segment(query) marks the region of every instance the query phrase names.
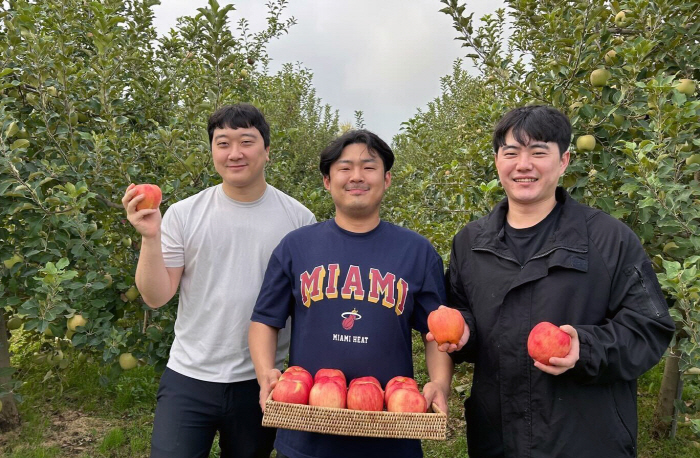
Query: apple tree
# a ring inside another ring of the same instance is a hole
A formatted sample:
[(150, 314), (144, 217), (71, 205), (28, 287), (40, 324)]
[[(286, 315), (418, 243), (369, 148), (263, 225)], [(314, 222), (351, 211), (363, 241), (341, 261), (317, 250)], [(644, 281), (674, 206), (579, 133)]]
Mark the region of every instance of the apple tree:
[[(156, 183), (163, 189), (162, 213), (173, 203), (219, 182), (211, 163), (206, 125), (208, 116), (223, 104), (245, 101), (261, 106), (271, 124), (273, 165), (267, 170), (272, 183), (305, 202), (315, 191), (301, 187), (307, 178), (302, 169), (321, 145), (338, 131), (337, 114), (314, 95), (311, 72), (292, 65), (270, 75), (266, 45), (292, 27), (295, 18), (284, 18), (285, 0), (270, 1), (264, 30), (252, 33), (244, 17), (232, 28), (228, 18), (236, 14), (234, 5), (221, 6), (214, 0), (192, 17), (183, 17), (165, 37), (156, 36), (152, 8), (158, 0), (107, 0), (93, 3), (80, 0), (12, 1), (0, 3), (0, 93), (0, 271), (0, 396), (4, 404), (0, 424), (10, 410), (17, 375), (11, 373), (4, 322), (12, 325), (12, 339), (20, 335), (38, 362), (50, 364), (56, 377), (73, 366), (65, 350), (71, 346), (113, 368), (112, 376), (134, 364), (128, 353), (141, 362), (163, 368), (172, 340), (176, 307), (168, 306), (152, 311), (143, 303), (133, 283), (139, 249), (139, 237), (126, 220), (120, 200), (128, 183)], [(281, 178), (287, 167), (294, 169), (294, 180)]]
[[(695, 1), (595, 0), (584, 2), (562, 2), (527, 0), (506, 0), (506, 8), (485, 16), (477, 27), (465, 6), (454, 0), (441, 0), (445, 6), (442, 11), (452, 17), (455, 28), (485, 84), (497, 98), (497, 102), (481, 111), (483, 117), (523, 104), (551, 104), (570, 116), (574, 131), (571, 163), (562, 183), (576, 199), (602, 209), (624, 222), (637, 233), (656, 267), (658, 276), (677, 326), (662, 385), (658, 418), (671, 418), (676, 390), (682, 373), (700, 366), (700, 236), (700, 101), (697, 97), (696, 82), (700, 80), (700, 6)], [(468, 150), (467, 157), (481, 157), (484, 153), (481, 142)], [(660, 430), (664, 431), (669, 423), (661, 423)]]

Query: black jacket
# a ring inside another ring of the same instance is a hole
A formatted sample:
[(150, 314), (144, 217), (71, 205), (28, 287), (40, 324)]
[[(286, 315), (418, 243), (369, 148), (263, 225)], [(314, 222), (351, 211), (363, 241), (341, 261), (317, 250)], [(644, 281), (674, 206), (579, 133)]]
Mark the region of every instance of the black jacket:
[[(456, 362), (467, 361), (475, 363), (471, 395), (465, 404), (469, 458), (496, 457), (534, 457), (611, 458), (636, 456), (637, 419), (636, 404), (636, 379), (658, 362), (672, 338), (674, 326), (651, 264), (635, 234), (625, 225), (603, 212), (575, 202), (563, 189), (557, 188), (557, 200), (563, 204), (553, 234), (542, 249), (521, 267), (504, 241), (504, 224), (508, 206), (506, 198), (488, 215), (468, 225), (455, 236), (448, 270), (449, 304), (463, 312), (472, 333), (468, 344), (453, 356)], [(575, 327), (580, 339), (580, 358), (574, 368), (556, 377), (537, 370), (528, 354), (526, 343), (531, 328), (542, 320), (558, 325), (569, 324)]]

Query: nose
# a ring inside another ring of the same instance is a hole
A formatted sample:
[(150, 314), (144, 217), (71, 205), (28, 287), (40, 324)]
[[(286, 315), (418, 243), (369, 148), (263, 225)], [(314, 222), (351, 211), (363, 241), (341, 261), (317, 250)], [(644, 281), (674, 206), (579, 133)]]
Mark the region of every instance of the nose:
[(516, 166), (518, 170), (529, 170), (532, 168), (532, 164), (531, 160), (530, 155), (525, 153), (526, 154), (519, 154), (518, 157)]
[(241, 150), (237, 145), (233, 145), (230, 150), (228, 157), (229, 160), (234, 161), (241, 159), (243, 156)]
[(364, 179), (362, 173), (362, 167), (353, 167), (351, 170), (350, 181), (353, 182), (360, 182), (364, 181)]

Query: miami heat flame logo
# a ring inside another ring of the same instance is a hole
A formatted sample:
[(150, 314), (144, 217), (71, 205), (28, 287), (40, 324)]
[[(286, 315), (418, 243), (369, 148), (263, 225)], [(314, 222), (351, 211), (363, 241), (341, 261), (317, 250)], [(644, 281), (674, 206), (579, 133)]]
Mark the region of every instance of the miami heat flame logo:
[(345, 330), (351, 329), (354, 325), (356, 320), (360, 320), (362, 317), (358, 314), (356, 309), (354, 309), (350, 312), (345, 312), (341, 314), (342, 319), (342, 325)]

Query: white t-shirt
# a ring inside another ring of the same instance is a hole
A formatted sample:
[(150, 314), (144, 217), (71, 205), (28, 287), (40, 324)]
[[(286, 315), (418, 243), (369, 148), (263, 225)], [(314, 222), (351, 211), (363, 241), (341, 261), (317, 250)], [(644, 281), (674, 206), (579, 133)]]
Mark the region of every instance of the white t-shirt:
[[(285, 235), (292, 230), (315, 222), (315, 216), (300, 203), (268, 184), (262, 197), (253, 202), (238, 202), (226, 196), (221, 185), (208, 188), (171, 206), (162, 219), (162, 249), (166, 267), (184, 267), (179, 290), (180, 294), (175, 329), (175, 336), (167, 366), (178, 373), (200, 380), (227, 383), (255, 379), (255, 373), (248, 346), (248, 330), (253, 307), (257, 298), (271, 253)], [(289, 326), (279, 332), (276, 365), (281, 368), (288, 351), (290, 335)]]

